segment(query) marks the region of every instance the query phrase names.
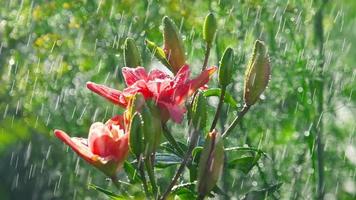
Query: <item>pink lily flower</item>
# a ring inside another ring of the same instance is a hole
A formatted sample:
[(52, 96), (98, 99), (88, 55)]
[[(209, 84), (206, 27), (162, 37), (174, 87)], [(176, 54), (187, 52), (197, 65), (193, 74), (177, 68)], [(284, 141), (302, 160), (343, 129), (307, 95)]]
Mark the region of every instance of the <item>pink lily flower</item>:
[(122, 165), (125, 160), (129, 150), (128, 143), (129, 134), (125, 131), (123, 120), (124, 120), (122, 116), (116, 116), (109, 120), (104, 124), (100, 122), (96, 122), (91, 125), (89, 132), (88, 138), (69, 137), (65, 132), (59, 130), (55, 130), (54, 133), (57, 137), (70, 147), (81, 157), (90, 164), (96, 167), (110, 177), (115, 177), (116, 172), (120, 169)]
[(127, 86), (123, 91), (116, 90), (103, 85), (90, 82), (87, 83), (87, 87), (91, 90), (115, 104), (125, 108), (128, 106), (129, 98), (138, 92), (142, 94), (146, 100), (153, 99), (157, 104), (161, 110), (162, 119), (165, 121), (170, 117), (174, 121), (178, 123), (182, 122), (184, 114), (186, 111), (184, 104), (185, 100), (193, 94), (198, 89), (204, 86), (207, 84), (212, 74), (216, 71), (217, 67), (211, 67), (201, 72), (199, 76), (194, 79), (189, 79), (190, 73), (189, 65), (185, 65), (177, 72), (176, 76), (173, 77), (166, 73), (157, 69), (151, 70), (148, 74), (143, 67), (131, 68), (125, 67), (121, 69)]

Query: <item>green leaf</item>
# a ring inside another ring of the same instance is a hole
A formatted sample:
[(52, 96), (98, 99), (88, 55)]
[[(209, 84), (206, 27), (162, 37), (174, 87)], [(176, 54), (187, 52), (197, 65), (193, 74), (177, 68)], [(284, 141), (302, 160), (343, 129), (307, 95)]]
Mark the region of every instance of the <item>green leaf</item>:
[[(212, 89), (208, 89), (203, 92), (203, 93), (205, 97), (216, 96), (220, 97), (221, 93), (221, 89), (219, 88), (210, 88)], [(236, 108), (237, 108), (237, 103), (232, 96), (233, 95), (230, 95), (226, 90), (225, 95), (224, 102), (229, 104), (231, 107)]]
[(164, 153), (156, 153), (155, 158), (155, 166), (159, 168), (165, 168), (173, 165), (177, 165), (181, 163), (182, 162), (182, 158), (179, 157), (174, 154)]
[[(180, 157), (181, 157), (174, 147), (175, 146), (172, 146), (169, 142), (165, 142), (161, 144), (160, 147), (161, 148), (165, 150), (170, 153), (172, 153)], [(184, 152), (187, 150), (187, 145), (179, 141), (177, 141), (178, 144)]]
[(123, 200), (128, 199), (123, 196), (119, 195), (118, 195), (114, 193), (111, 191), (107, 190), (95, 185), (91, 184), (89, 184), (89, 186), (90, 188), (100, 192), (104, 194), (108, 197), (113, 200)]
[(261, 156), (262, 155), (258, 153), (256, 156), (246, 156), (235, 159), (232, 160), (228, 162), (228, 167), (230, 168), (234, 168), (240, 170), (244, 173), (247, 174), (257, 163), (257, 162)]
[(172, 193), (177, 193), (183, 188), (187, 188), (191, 190), (194, 190), (195, 184), (196, 186), (196, 181), (194, 182), (190, 182), (177, 185), (172, 188)]
[(225, 148), (224, 150), (225, 152), (234, 151), (242, 151), (242, 152), (244, 151), (255, 152), (265, 156), (268, 157), (268, 155), (263, 151), (262, 150), (250, 147), (228, 147), (230, 148)]
[(192, 189), (189, 187), (196, 184), (194, 183), (188, 183), (188, 185), (182, 184), (181, 186), (173, 188), (172, 190), (174, 191), (171, 193), (177, 195), (174, 197), (176, 197), (175, 199), (183, 200), (187, 200), (196, 199), (196, 195), (193, 189)]
[(203, 149), (203, 147), (201, 146), (197, 146), (199, 147), (195, 147), (192, 152), (193, 161), (196, 163), (198, 163), (201, 155), (201, 153)]
[(272, 194), (276, 191), (281, 187), (282, 183), (278, 183), (266, 188), (259, 190), (252, 190), (247, 193), (243, 199), (244, 200), (251, 200), (260, 199), (264, 199), (268, 196)]
[(138, 171), (132, 164), (126, 161), (125, 163), (124, 161), (124, 165), (123, 167), (128, 178), (130, 182), (131, 183), (136, 184), (134, 183), (139, 183), (141, 180), (141, 176), (140, 178), (139, 173)]

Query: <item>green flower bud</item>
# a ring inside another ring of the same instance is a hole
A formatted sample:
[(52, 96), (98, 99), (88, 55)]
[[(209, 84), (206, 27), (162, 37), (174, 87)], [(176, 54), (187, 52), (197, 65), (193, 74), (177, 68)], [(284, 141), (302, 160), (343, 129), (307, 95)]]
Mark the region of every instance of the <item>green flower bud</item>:
[(167, 60), (169, 61), (171, 68), (170, 68), (173, 73), (176, 74), (179, 70), (185, 63), (186, 59), (185, 60), (185, 55), (183, 43), (177, 27), (173, 21), (169, 18), (165, 16), (162, 21), (163, 26), (164, 48), (163, 47)]
[(225, 51), (222, 58), (221, 57), (220, 63), (218, 75), (218, 80), (221, 87), (222, 88), (226, 88), (232, 81), (232, 77), (234, 70), (234, 53), (233, 49), (229, 47)]
[(127, 38), (125, 41), (124, 50), (124, 54), (125, 66), (128, 67), (134, 67), (141, 66), (141, 57), (138, 49), (133, 39), (131, 38)]
[(198, 92), (194, 99), (194, 101), (192, 107), (192, 113), (191, 118), (193, 126), (195, 129), (196, 130), (202, 131), (205, 129), (207, 118), (207, 101), (202, 92)]
[(223, 168), (224, 160), (224, 151), (223, 140), (220, 138), (220, 134), (215, 130), (214, 130), (208, 134), (205, 141), (204, 148), (201, 154), (198, 167), (198, 179), (197, 190), (200, 196), (204, 196), (212, 190), (216, 184), (221, 174)]
[(143, 125), (142, 118), (140, 114), (136, 112), (133, 116), (131, 120), (130, 128), (129, 143), (130, 149), (133, 154), (137, 157), (139, 157), (142, 152), (143, 154)]
[(148, 156), (155, 152), (160, 143), (160, 140), (162, 132), (162, 127), (159, 110), (153, 101), (147, 101), (145, 106), (143, 106), (141, 113), (143, 121), (143, 131), (145, 150), (145, 155)]
[(154, 43), (148, 40), (145, 40), (145, 43), (147, 47), (161, 63), (170, 69), (172, 68), (169, 62), (166, 58), (166, 56), (163, 49), (159, 47)]
[(210, 47), (214, 39), (216, 33), (217, 27), (217, 22), (215, 17), (213, 13), (209, 13), (206, 17), (204, 22), (203, 31), (203, 38)]
[(270, 62), (268, 54), (265, 45), (262, 41), (256, 40), (254, 47), (252, 58), (250, 60), (248, 66), (245, 73), (244, 94), (244, 98), (245, 104), (249, 106), (254, 104), (259, 98), (262, 93), (266, 88), (270, 78)]

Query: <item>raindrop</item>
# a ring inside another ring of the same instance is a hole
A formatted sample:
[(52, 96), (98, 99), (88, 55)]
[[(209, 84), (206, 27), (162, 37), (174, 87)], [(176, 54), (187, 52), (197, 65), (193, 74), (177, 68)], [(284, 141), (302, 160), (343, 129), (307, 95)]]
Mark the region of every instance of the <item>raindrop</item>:
[(32, 148), (32, 144), (30, 141), (29, 144), (28, 144), (24, 159), (25, 159), (24, 166), (27, 166), (28, 163), (30, 158)]
[(258, 184), (256, 181), (253, 181), (252, 184), (252, 186), (256, 187)]

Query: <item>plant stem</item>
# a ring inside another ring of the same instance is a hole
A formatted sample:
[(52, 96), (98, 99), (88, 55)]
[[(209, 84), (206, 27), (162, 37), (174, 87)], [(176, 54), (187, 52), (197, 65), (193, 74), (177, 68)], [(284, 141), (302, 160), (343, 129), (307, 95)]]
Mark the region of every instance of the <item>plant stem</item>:
[(242, 109), (238, 114), (238, 116), (234, 119), (232, 123), (225, 131), (222, 135), (222, 138), (226, 138), (231, 132), (234, 128), (241, 120), (246, 113), (247, 113), (250, 108), (250, 106), (245, 104)]
[(324, 190), (324, 160), (323, 156), (324, 152), (324, 147), (322, 139), (323, 129), (323, 123), (324, 101), (324, 79), (325, 81), (324, 74), (324, 65), (325, 61), (324, 56), (324, 38), (323, 15), (323, 11), (326, 4), (328, 0), (323, 0), (321, 6), (315, 16), (315, 38), (318, 43), (319, 53), (319, 63), (320, 61), (318, 72), (318, 77), (316, 89), (317, 95), (317, 112), (318, 112), (316, 120), (316, 136), (315, 140), (316, 144), (316, 148), (318, 173), (318, 185), (317, 192), (318, 196), (316, 197), (320, 200), (323, 200), (325, 191)]
[(144, 171), (143, 158), (142, 154), (137, 158), (138, 162), (138, 169), (142, 180), (143, 188), (147, 199), (150, 196), (148, 191), (148, 187), (147, 182)]
[(204, 60), (202, 68), (201, 72), (202, 71), (204, 71), (206, 69), (208, 61), (210, 55), (211, 45), (207, 43), (206, 46), (206, 48)]
[(154, 195), (154, 199), (156, 199), (158, 196), (158, 190), (155, 178), (153, 165), (153, 161), (154, 161), (152, 157), (154, 157), (154, 154), (150, 155), (152, 156), (148, 156), (145, 160), (145, 163), (149, 179), (152, 187), (152, 191)]
[(183, 172), (185, 168), (191, 157), (191, 154), (194, 148), (197, 141), (199, 135), (199, 131), (194, 130), (191, 135), (190, 139), (190, 143), (187, 151), (184, 157), (182, 162), (176, 172), (169, 185), (166, 190), (161, 197), (160, 200), (164, 200), (167, 198), (171, 191), (173, 187), (176, 183)]
[[(184, 156), (182, 163), (180, 165), (166, 190), (161, 197), (160, 200), (164, 200), (167, 198), (171, 191), (174, 186), (178, 180), (178, 179), (184, 171), (184, 169), (187, 165), (188, 164), (191, 157), (191, 154), (195, 146), (199, 135), (199, 131), (195, 130), (194, 129), (190, 137), (190, 143), (187, 151), (185, 155)], [(211, 46), (208, 43), (206, 46), (205, 56), (202, 68), (202, 71), (206, 69), (207, 63), (209, 58)], [(192, 99), (191, 106), (195, 99), (197, 92), (195, 92)]]
[(170, 131), (169, 131), (167, 126), (166, 125), (162, 125), (163, 131), (164, 136), (165, 136), (168, 141), (175, 149), (179, 155), (180, 156), (182, 157), (184, 154), (184, 152), (180, 145), (179, 145), (175, 139), (172, 135)]
[(219, 100), (218, 106), (213, 120), (210, 130), (210, 132), (213, 131), (213, 130), (216, 126), (221, 110), (223, 104), (226, 91), (226, 87), (222, 88)]
[(197, 199), (195, 200), (203, 200), (205, 197), (205, 195), (198, 195)]
[(118, 181), (116, 176), (114, 176), (110, 178), (115, 187), (119, 190), (120, 190), (120, 183)]

